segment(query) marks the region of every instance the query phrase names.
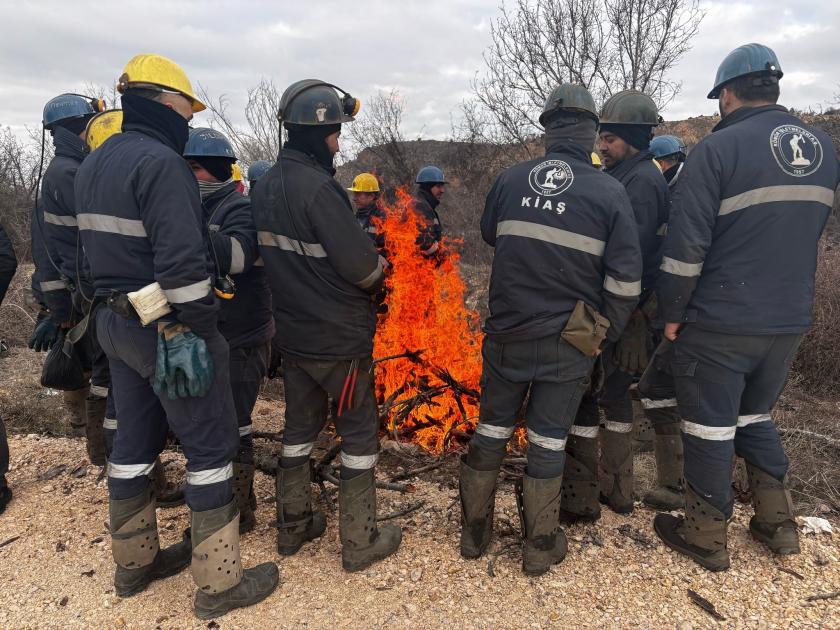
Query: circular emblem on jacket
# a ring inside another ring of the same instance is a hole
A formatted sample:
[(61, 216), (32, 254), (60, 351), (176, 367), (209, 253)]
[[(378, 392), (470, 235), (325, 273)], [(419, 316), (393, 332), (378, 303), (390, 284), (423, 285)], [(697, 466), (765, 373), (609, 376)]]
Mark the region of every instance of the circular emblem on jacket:
[(532, 169), (529, 174), (529, 185), (536, 193), (542, 196), (554, 196), (560, 194), (568, 189), (573, 184), (574, 176), (572, 169), (566, 162), (559, 160), (548, 160), (539, 164)]
[(820, 167), (823, 156), (823, 149), (819, 140), (814, 134), (797, 125), (782, 125), (773, 130), (770, 137), (771, 150), (780, 168), (788, 174), (797, 177), (802, 177), (810, 175)]

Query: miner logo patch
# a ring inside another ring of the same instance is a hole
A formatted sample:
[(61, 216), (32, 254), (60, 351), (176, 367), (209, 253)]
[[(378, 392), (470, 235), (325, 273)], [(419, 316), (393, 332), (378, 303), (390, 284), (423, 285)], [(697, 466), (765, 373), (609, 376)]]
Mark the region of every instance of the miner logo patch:
[(808, 176), (817, 170), (821, 164), (823, 156), (823, 149), (820, 142), (814, 134), (797, 125), (782, 125), (773, 130), (770, 137), (771, 150), (780, 168), (788, 174), (797, 177)]
[(568, 189), (573, 184), (574, 176), (571, 168), (566, 162), (559, 160), (548, 160), (539, 164), (532, 169), (529, 174), (529, 184), (533, 191), (542, 196), (554, 196), (560, 194)]

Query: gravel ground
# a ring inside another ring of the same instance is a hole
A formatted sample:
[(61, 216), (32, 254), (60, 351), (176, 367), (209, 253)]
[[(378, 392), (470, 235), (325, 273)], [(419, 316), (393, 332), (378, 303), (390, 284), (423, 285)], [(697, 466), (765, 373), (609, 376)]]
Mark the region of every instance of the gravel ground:
[[(16, 495), (0, 522), (0, 628), (104, 628), (403, 627), (532, 628), (561, 627), (668, 628), (815, 628), (840, 627), (840, 598), (808, 602), (806, 597), (840, 590), (840, 533), (802, 536), (803, 554), (776, 560), (747, 534), (749, 511), (738, 505), (729, 536), (733, 569), (723, 574), (710, 574), (659, 545), (650, 525), (653, 512), (641, 508), (628, 518), (605, 511), (600, 523), (569, 528), (570, 550), (566, 560), (538, 579), (527, 578), (521, 574), (517, 517), (510, 483), (502, 484), (497, 505), (497, 537), (491, 548), (492, 569), (487, 558), (468, 562), (458, 556), (458, 510), (454, 458), (443, 467), (411, 481), (413, 493), (379, 490), (380, 513), (389, 513), (425, 500), (423, 507), (397, 520), (404, 526), (404, 542), (397, 555), (357, 575), (342, 572), (336, 515), (331, 513), (325, 537), (307, 545), (296, 556), (280, 561), (282, 584), (270, 598), (254, 607), (232, 613), (213, 623), (199, 622), (191, 616), (192, 581), (188, 571), (153, 585), (130, 600), (114, 596), (105, 482), (98, 468), (86, 467), (83, 442), (24, 434), (10, 437), (14, 465), (9, 477)], [(273, 546), (273, 479), (257, 473), (258, 528), (243, 538), (243, 562), (247, 565), (279, 558)], [(162, 544), (174, 543), (187, 523), (186, 507), (159, 511)], [(726, 621), (718, 621), (690, 601), (688, 588), (712, 602)], [(165, 455), (170, 470), (180, 469), (176, 454)], [(396, 459), (386, 454), (384, 469), (395, 469)]]

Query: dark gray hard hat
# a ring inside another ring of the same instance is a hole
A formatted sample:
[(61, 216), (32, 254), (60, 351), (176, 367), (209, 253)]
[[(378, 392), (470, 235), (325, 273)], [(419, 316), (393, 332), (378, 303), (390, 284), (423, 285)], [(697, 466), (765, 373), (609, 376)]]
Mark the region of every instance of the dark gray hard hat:
[(546, 101), (543, 111), (539, 118), (540, 124), (544, 126), (555, 112), (565, 111), (586, 115), (598, 122), (598, 115), (594, 100), (587, 88), (577, 84), (561, 84), (553, 89)]
[(655, 103), (649, 96), (637, 90), (631, 89), (622, 91), (610, 97), (603, 105), (600, 116), (600, 124), (643, 125), (656, 126), (662, 122)]
[[(353, 121), (361, 103), (356, 99), (336, 86), (317, 79), (306, 79), (294, 83), (285, 90), (282, 96), (277, 117), (281, 122), (299, 125), (328, 125), (339, 124)], [(342, 97), (338, 95), (337, 90), (342, 92)]]

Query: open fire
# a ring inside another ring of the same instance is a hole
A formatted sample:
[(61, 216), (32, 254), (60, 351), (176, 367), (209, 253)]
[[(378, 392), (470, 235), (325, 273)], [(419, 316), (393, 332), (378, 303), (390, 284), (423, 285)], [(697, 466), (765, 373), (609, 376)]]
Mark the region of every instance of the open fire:
[(481, 334), (478, 314), (465, 306), (465, 283), (460, 273), (458, 253), (453, 246), (458, 242), (445, 237), (435, 257), (423, 257), (416, 244), (418, 230), (410, 195), (399, 188), (395, 205), (386, 208), (387, 215), (380, 225), (385, 233), (390, 269), (386, 280), (387, 294), (387, 312), (380, 314), (374, 345), (376, 364), (376, 391), (381, 417), (388, 432), (399, 441), (411, 440), (431, 453), (440, 453), (471, 431), (478, 420), (479, 381), (481, 374)]

